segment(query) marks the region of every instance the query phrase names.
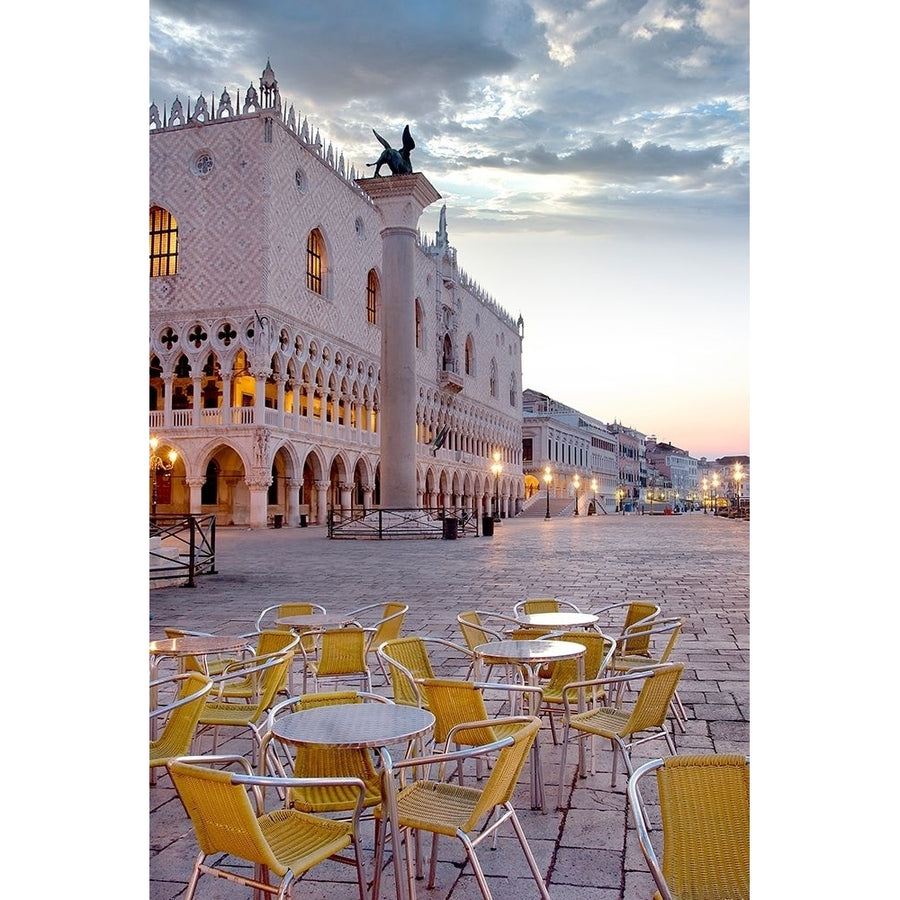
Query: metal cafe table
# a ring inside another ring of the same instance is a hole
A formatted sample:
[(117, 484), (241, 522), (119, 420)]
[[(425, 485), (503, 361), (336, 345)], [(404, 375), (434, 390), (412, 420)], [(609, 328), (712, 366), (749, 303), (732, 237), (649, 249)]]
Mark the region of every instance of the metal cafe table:
[(349, 748), (369, 748), (375, 750), (382, 764), (382, 804), (391, 836), (397, 896), (398, 900), (405, 900), (406, 878), (400, 857), (399, 830), (396, 823), (395, 790), (389, 781), (393, 777), (384, 764), (388, 746), (420, 739), (434, 728), (435, 718), (431, 712), (419, 708), (389, 703), (354, 703), (313, 707), (276, 718), (272, 724), (271, 732), (264, 738), (260, 758), (265, 761), (268, 742), (274, 738), (287, 744), (326, 746)]
[[(242, 636), (204, 635), (187, 635), (167, 639), (149, 641), (150, 667), (150, 682), (156, 681), (159, 675), (159, 661), (165, 657), (182, 659), (189, 656), (197, 658), (205, 668), (207, 655), (222, 653), (239, 653), (249, 648), (248, 639)], [(150, 704), (152, 709), (157, 708), (157, 687), (151, 686)], [(151, 719), (150, 728), (150, 739), (156, 738), (157, 719)], [(209, 675), (208, 670), (203, 673)]]
[(297, 632), (320, 630), (330, 628), (341, 627), (355, 623), (353, 618), (345, 614), (320, 613), (318, 614), (311, 614), (287, 616), (280, 617), (275, 620), (275, 624), (281, 627), (289, 628)]
[(553, 629), (586, 628), (594, 626), (599, 621), (599, 616), (592, 613), (581, 613), (561, 611), (557, 612), (549, 612), (516, 615), (516, 621), (524, 626), (535, 627), (545, 627)]
[(150, 676), (153, 681), (158, 675), (159, 660), (166, 657), (182, 658), (190, 656), (195, 657), (205, 665), (207, 656), (211, 654), (240, 652), (249, 647), (247, 636), (205, 635), (186, 635), (167, 639), (149, 641), (150, 665)]
[[(544, 639), (540, 640), (505, 640), (487, 643), (474, 647), (474, 653), (481, 662), (488, 665), (519, 666), (527, 672), (529, 686), (539, 687), (539, 670), (542, 664), (568, 659), (576, 659), (578, 681), (585, 680), (584, 667), (585, 646), (576, 642)], [(544, 800), (537, 739), (532, 749), (532, 808), (544, 809)], [(582, 691), (579, 696), (579, 708), (583, 707), (584, 700)], [(537, 715), (539, 710), (532, 710), (532, 714)], [(528, 618), (536, 618), (537, 613)], [(584, 766), (584, 758), (579, 761)]]

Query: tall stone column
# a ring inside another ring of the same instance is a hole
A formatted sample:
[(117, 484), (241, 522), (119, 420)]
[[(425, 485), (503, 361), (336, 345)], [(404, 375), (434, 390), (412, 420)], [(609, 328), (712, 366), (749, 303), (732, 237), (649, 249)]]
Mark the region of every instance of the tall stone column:
[(360, 179), (357, 183), (373, 200), (382, 220), (382, 261), (381, 284), (382, 316), (380, 429), (381, 505), (386, 508), (412, 508), (416, 506), (416, 409), (414, 261), (417, 222), (425, 208), (441, 196), (422, 173)]

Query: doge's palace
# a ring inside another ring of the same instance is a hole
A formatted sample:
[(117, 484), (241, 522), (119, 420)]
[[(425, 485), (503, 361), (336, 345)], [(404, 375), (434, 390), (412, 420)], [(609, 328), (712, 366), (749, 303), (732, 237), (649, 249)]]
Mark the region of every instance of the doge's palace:
[[(285, 110), (272, 66), (267, 65), (257, 85), (182, 105), (177, 97), (168, 109), (150, 108), (150, 436), (158, 439), (159, 453), (178, 452), (173, 469), (151, 473), (151, 488), (158, 513), (215, 514), (219, 523), (263, 528), (277, 519), (288, 526), (324, 524), (330, 512), (340, 521), (379, 508), (381, 501), (382, 330), (386, 325), (382, 298), (383, 222), (360, 174), (291, 105)], [(521, 365), (524, 327), (461, 270), (448, 235), (445, 206), (433, 240), (415, 233), (412, 273), (414, 315), (414, 456), (416, 505), (424, 509), (488, 515), (497, 496), (502, 516), (515, 515), (523, 503)], [(502, 470), (498, 481), (490, 471), (498, 453)]]

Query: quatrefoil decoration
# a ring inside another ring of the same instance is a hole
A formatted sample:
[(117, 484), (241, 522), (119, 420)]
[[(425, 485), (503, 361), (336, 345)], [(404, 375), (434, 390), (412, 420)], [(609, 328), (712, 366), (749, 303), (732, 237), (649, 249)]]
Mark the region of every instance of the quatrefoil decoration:
[(225, 323), (217, 335), (218, 339), (227, 347), (237, 336), (237, 333), (229, 323)]
[(168, 327), (160, 337), (160, 341), (165, 346), (167, 350), (171, 350), (173, 345), (178, 342), (178, 336), (171, 327)]
[(207, 339), (208, 335), (198, 323), (193, 329), (189, 335), (189, 339), (193, 344), (198, 349)]

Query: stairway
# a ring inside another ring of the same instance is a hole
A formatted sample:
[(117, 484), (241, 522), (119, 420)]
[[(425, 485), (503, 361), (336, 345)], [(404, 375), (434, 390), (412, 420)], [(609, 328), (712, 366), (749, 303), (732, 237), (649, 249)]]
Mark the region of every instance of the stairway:
[[(536, 492), (529, 500), (518, 515), (518, 518), (545, 518), (547, 510), (547, 495), (543, 492)], [(574, 499), (567, 497), (555, 497), (551, 496), (549, 506), (551, 518), (562, 516), (570, 516), (574, 514)]]

